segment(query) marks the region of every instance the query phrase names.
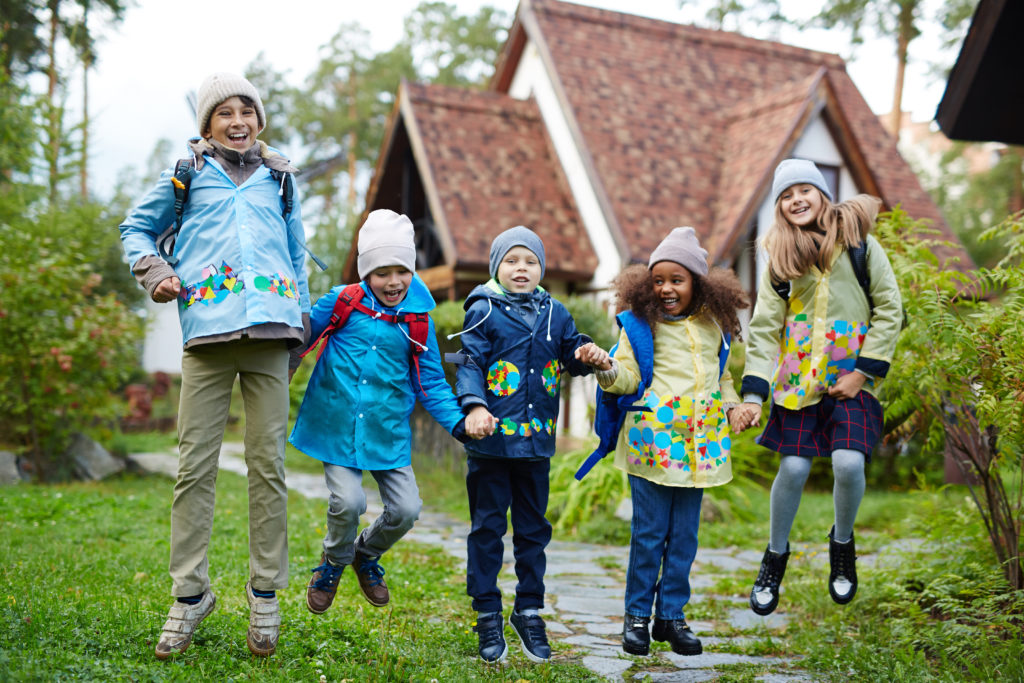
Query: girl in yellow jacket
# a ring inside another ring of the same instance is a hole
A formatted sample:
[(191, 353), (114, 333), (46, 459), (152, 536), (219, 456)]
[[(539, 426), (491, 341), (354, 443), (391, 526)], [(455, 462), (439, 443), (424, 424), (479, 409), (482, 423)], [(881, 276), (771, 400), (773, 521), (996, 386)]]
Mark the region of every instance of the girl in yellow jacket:
[[(876, 395), (891, 361), (902, 319), (902, 304), (896, 280), (883, 248), (868, 232), (874, 224), (881, 201), (863, 194), (836, 205), (821, 173), (811, 161), (788, 158), (776, 168), (772, 191), (776, 201), (774, 224), (763, 242), (769, 259), (761, 279), (750, 328), (742, 390), (744, 403), (730, 416), (731, 426), (738, 432), (759, 422), (762, 402), (771, 395), (772, 405), (768, 422), (757, 442), (781, 455), (779, 471), (771, 489), (770, 540), (749, 600), (752, 611), (765, 616), (775, 609), (789, 554), (788, 538), (813, 458), (830, 456), (834, 473), (834, 525), (829, 534), (830, 575), (828, 585), (831, 598), (840, 605), (852, 601), (857, 588), (853, 526), (865, 486), (864, 467), (881, 433), (884, 415)], [(866, 262), (871, 302), (857, 279), (851, 251), (866, 243)]]
[[(651, 412), (630, 412), (621, 431), (615, 458), (616, 466), (628, 473), (633, 503), (630, 552), (625, 599), (623, 649), (630, 654), (648, 655), (650, 638), (669, 643), (673, 651), (686, 656), (702, 653), (702, 644), (685, 622), (684, 608), (690, 597), (689, 573), (697, 548), (700, 508), (704, 488), (724, 484), (731, 480), (730, 427), (724, 416), (739, 400), (728, 372), (719, 377), (719, 352), (726, 332), (737, 338), (741, 330), (736, 310), (749, 305), (733, 273), (719, 269), (709, 274), (706, 251), (700, 246), (693, 228), (675, 228), (652, 253), (648, 266), (630, 265), (614, 282), (620, 310), (629, 309), (653, 330), (653, 379), (640, 400)], [(641, 376), (638, 361), (624, 331), (613, 357), (592, 343), (579, 347), (576, 357), (594, 367), (599, 383), (605, 392), (628, 395), (637, 391)], [(647, 631), (653, 602), (655, 616), (653, 632)]]

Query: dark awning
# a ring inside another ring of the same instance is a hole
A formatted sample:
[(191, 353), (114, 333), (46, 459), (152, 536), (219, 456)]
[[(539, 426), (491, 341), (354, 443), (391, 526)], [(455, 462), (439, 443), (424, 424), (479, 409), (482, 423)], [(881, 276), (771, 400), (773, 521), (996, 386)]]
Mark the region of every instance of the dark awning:
[(997, 141), (1009, 144), (1024, 144), (1024, 31), (1024, 2), (1020, 0), (980, 0), (956, 63), (951, 72), (935, 117), (942, 131), (951, 139), (969, 141)]

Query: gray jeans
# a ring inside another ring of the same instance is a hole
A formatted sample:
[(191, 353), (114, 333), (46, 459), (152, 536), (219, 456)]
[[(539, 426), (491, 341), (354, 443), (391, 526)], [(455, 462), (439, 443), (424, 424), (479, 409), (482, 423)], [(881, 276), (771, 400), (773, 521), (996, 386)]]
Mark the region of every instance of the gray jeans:
[(422, 505), (413, 471), (411, 466), (388, 470), (370, 471), (378, 486), (384, 508), (382, 513), (356, 537), (360, 516), (367, 510), (366, 497), (362, 485), (362, 470), (324, 463), (326, 484), (330, 492), (327, 519), (327, 531), (323, 544), (324, 553), (332, 563), (341, 566), (351, 564), (356, 553), (375, 559), (387, 551), (411, 529), (418, 518)]

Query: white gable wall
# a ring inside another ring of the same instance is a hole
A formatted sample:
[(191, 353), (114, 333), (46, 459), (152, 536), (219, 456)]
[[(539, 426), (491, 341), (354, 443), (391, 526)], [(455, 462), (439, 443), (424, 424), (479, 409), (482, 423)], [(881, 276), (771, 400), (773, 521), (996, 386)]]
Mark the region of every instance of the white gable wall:
[(568, 121), (557, 96), (552, 82), (534, 42), (530, 39), (525, 46), (509, 89), (509, 95), (518, 99), (535, 98), (547, 131), (567, 180), (582, 221), (597, 255), (598, 264), (589, 287), (603, 291), (622, 268), (623, 260), (617, 248), (589, 177), (582, 156), (573, 139)]

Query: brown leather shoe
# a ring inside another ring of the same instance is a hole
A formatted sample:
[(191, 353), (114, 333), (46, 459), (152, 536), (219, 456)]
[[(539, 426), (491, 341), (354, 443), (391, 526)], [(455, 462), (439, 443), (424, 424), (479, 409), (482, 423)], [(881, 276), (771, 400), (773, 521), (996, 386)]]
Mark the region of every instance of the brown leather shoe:
[(313, 575), (308, 583), (306, 598), (308, 610), (315, 614), (322, 614), (330, 607), (333, 602), (344, 567), (330, 564), (324, 552), (321, 557), (321, 564), (312, 570)]
[(390, 596), (386, 583), (383, 578), (386, 570), (378, 564), (377, 559), (369, 558), (357, 552), (353, 560), (352, 565), (356, 572), (360, 588), (367, 601), (372, 605), (378, 607), (384, 606), (389, 602)]

